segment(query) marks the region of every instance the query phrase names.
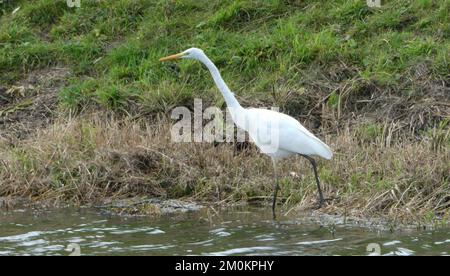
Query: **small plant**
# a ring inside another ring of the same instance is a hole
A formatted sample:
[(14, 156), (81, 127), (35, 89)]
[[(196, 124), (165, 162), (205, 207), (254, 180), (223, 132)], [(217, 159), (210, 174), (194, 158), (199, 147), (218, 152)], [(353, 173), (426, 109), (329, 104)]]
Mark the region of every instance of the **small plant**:
[(369, 143), (374, 142), (382, 135), (383, 131), (383, 127), (376, 123), (370, 123), (370, 122), (362, 125), (358, 128), (357, 133), (358, 140), (362, 142), (363, 143)]
[(428, 135), (430, 136), (431, 142), (431, 149), (435, 152), (440, 150), (444, 147), (449, 147), (450, 145), (450, 127), (449, 129), (450, 118), (448, 118), (441, 121), (438, 126), (428, 131)]

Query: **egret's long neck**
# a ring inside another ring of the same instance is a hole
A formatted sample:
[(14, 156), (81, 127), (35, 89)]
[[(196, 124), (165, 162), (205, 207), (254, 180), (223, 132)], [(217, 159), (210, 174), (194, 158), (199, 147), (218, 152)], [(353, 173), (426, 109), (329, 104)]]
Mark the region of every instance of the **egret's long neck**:
[(209, 70), (218, 88), (222, 94), (226, 102), (228, 107), (234, 109), (242, 109), (242, 108), (239, 103), (222, 78), (220, 73), (218, 69), (212, 61), (205, 55), (199, 59)]

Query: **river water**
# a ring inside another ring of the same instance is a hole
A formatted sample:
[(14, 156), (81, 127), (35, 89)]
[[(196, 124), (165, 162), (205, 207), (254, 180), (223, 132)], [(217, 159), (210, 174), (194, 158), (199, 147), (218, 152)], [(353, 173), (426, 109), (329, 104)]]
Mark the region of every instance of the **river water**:
[(236, 208), (218, 212), (206, 211), (166, 216), (155, 218), (110, 216), (94, 209), (59, 209), (47, 211), (26, 210), (0, 211), (0, 255), (69, 255), (69, 244), (72, 254), (91, 255), (366, 255), (380, 253), (384, 255), (450, 255), (450, 229), (425, 230), (391, 231), (341, 224), (326, 225), (308, 220), (285, 217), (279, 218), (276, 222), (272, 220), (270, 210), (266, 208)]

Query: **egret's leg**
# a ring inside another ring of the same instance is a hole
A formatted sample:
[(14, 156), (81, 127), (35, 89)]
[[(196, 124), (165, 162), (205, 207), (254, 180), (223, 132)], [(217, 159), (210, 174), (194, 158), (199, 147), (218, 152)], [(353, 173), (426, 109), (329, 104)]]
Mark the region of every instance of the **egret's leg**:
[(273, 168), (274, 176), (274, 191), (272, 207), (273, 215), (273, 219), (276, 219), (276, 214), (275, 212), (277, 195), (279, 188), (278, 180), (276, 163), (275, 159), (272, 159)]
[(321, 187), (320, 182), (320, 181), (317, 170), (317, 166), (315, 161), (312, 157), (305, 155), (301, 155), (304, 157), (308, 160), (309, 160), (312, 165), (316, 180), (319, 194), (319, 204), (318, 208), (321, 208), (325, 202)]

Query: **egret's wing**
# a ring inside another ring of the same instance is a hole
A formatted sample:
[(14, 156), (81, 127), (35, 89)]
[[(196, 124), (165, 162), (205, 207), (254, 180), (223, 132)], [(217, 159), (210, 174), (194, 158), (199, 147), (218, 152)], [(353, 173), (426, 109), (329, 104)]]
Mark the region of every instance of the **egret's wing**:
[(317, 155), (330, 160), (332, 156), (332, 152), (328, 146), (304, 127), (295, 119), (285, 114), (270, 110), (262, 109), (248, 109), (247, 112), (248, 130), (249, 134), (256, 143), (266, 147), (278, 148), (285, 151), (289, 151), (295, 153), (310, 155)]

